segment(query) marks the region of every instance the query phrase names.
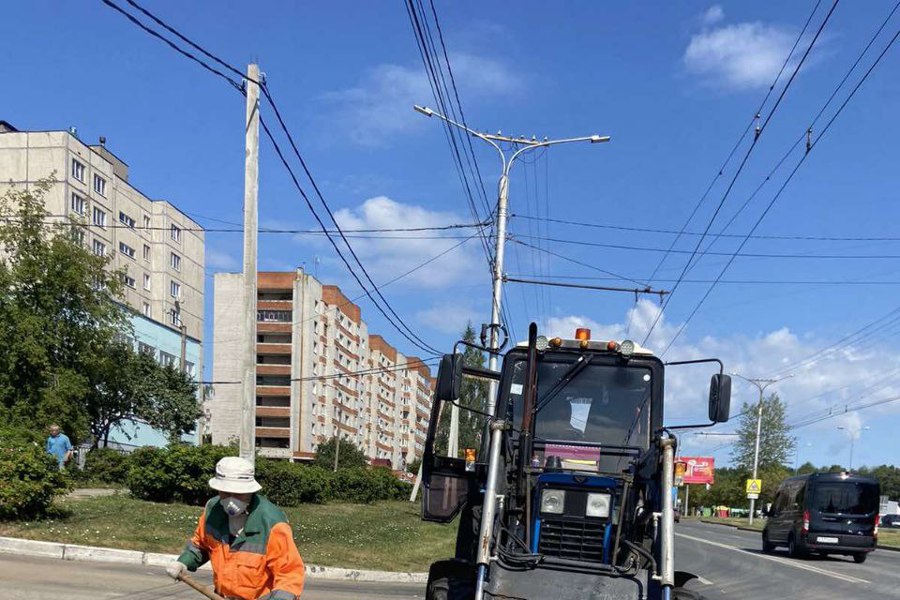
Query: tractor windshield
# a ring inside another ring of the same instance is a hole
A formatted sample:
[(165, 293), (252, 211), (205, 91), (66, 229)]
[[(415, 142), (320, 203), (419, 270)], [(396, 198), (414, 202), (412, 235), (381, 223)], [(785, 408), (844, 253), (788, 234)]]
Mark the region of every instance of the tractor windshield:
[[(589, 363), (579, 369), (573, 369), (572, 355), (568, 355), (565, 360), (555, 360), (551, 357), (546, 357), (538, 363), (535, 440), (594, 442), (601, 446), (634, 446), (646, 448), (649, 442), (652, 378), (650, 369), (645, 367)], [(526, 362), (522, 360), (514, 363), (509, 390), (509, 399), (512, 403), (515, 424), (521, 423)]]

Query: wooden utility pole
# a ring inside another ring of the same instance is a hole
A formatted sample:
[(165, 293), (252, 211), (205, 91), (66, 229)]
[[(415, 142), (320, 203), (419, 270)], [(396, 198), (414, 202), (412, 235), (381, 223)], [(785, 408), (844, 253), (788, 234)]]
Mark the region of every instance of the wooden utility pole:
[(257, 293), (258, 164), (259, 130), (259, 89), (260, 73), (258, 65), (252, 63), (248, 68), (248, 76), (245, 82), (246, 100), (245, 145), (244, 226), (243, 271), (243, 316), (242, 391), (240, 443), (239, 455), (253, 463), (255, 458), (255, 424)]

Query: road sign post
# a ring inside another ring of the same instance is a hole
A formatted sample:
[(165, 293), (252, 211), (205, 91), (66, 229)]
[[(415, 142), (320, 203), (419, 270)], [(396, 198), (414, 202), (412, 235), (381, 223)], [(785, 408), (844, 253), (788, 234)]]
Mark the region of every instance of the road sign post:
[[(761, 479), (746, 479), (746, 494), (748, 499), (753, 500), (757, 500), (761, 492), (762, 484)], [(752, 520), (752, 514), (751, 517)]]

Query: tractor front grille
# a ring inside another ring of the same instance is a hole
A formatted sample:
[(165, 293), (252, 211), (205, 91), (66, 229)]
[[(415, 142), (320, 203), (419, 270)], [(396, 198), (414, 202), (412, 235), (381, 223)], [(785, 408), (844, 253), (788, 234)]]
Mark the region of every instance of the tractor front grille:
[(580, 519), (552, 518), (544, 518), (540, 526), (538, 550), (542, 555), (574, 560), (593, 562), (603, 562), (603, 540), (605, 523)]

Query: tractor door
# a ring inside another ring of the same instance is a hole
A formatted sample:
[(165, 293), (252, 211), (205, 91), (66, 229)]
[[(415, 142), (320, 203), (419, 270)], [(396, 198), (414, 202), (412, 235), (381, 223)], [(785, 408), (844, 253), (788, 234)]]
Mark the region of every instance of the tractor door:
[(487, 381), (463, 376), (473, 372), (483, 378), (488, 372), (481, 369), (464, 368), (462, 354), (449, 354), (444, 356), (439, 369), (436, 388), (424, 448), (422, 468), (423, 503), (422, 516), (424, 520), (444, 523), (452, 521), (464, 506), (480, 493), (480, 481), (484, 475), (484, 466), (479, 455), (488, 417), (475, 411), (483, 410), (487, 395)]

